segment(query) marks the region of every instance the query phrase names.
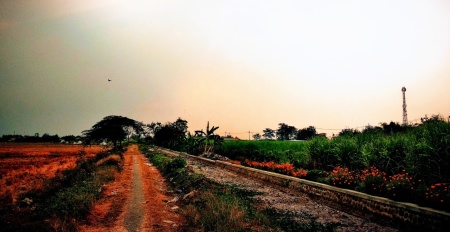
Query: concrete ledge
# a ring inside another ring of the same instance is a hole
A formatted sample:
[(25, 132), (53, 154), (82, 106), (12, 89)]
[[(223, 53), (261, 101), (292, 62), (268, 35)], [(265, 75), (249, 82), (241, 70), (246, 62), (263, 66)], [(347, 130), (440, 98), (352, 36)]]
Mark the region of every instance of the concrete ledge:
[(418, 230), (424, 229), (436, 231), (447, 231), (450, 226), (450, 213), (419, 206), (415, 204), (399, 202), (384, 198), (370, 195), (352, 190), (344, 189), (320, 183), (310, 181), (276, 173), (233, 164), (227, 162), (211, 160), (201, 157), (193, 156), (186, 153), (173, 151), (158, 147), (158, 151), (169, 156), (181, 156), (186, 158), (195, 159), (199, 161), (210, 165), (214, 165), (264, 181), (290, 190), (303, 192), (323, 203), (340, 209), (343, 211), (350, 211), (370, 219), (379, 220), (387, 220), (391, 223), (396, 223), (403, 227)]

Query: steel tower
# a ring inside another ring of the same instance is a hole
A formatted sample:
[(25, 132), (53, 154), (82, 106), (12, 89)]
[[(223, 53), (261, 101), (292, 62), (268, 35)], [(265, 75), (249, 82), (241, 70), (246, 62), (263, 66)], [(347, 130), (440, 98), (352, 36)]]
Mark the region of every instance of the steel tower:
[(403, 99), (403, 125), (407, 125), (408, 124), (407, 115), (407, 111), (406, 106), (407, 108), (405, 95), (406, 89), (405, 87), (402, 87)]

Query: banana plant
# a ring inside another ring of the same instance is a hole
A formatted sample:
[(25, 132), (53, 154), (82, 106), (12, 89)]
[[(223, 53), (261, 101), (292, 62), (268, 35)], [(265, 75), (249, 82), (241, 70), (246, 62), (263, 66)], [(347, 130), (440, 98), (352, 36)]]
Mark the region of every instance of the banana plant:
[(213, 151), (215, 146), (216, 146), (220, 144), (222, 140), (219, 136), (214, 134), (214, 133), (219, 127), (212, 126), (211, 130), (209, 127), (209, 120), (207, 123), (206, 132), (202, 131), (204, 130), (199, 130), (195, 131), (195, 135), (199, 137), (199, 142), (203, 147), (203, 153), (209, 153)]
[(190, 133), (188, 133), (186, 143), (186, 151), (191, 154), (194, 155), (198, 155), (202, 149), (201, 150), (202, 137), (200, 136), (196, 133), (194, 135)]

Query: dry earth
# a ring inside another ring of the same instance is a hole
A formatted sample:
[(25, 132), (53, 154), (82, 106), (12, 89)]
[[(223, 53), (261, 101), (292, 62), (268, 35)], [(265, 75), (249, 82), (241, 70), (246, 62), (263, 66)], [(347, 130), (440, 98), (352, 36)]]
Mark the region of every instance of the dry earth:
[(104, 197), (93, 207), (89, 216), (84, 224), (80, 226), (80, 230), (88, 232), (106, 231), (178, 231), (183, 222), (183, 216), (177, 212), (178, 207), (169, 201), (175, 197), (167, 189), (164, 179), (156, 168), (150, 164), (146, 158), (140, 153), (137, 145), (130, 145), (124, 155), (124, 170), (117, 176), (116, 181), (105, 186)]

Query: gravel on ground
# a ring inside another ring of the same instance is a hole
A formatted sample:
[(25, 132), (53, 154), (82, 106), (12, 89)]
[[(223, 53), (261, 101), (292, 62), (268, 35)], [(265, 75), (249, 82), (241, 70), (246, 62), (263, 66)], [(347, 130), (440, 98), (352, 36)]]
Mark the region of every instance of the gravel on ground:
[(395, 228), (390, 226), (381, 225), (363, 218), (357, 217), (348, 213), (344, 212), (338, 210), (319, 203), (310, 198), (306, 193), (296, 192), (280, 189), (279, 187), (270, 185), (259, 180), (250, 178), (222, 168), (212, 165), (207, 165), (195, 159), (190, 158), (186, 159), (190, 170), (203, 175), (209, 179), (224, 185), (231, 185), (249, 191), (259, 192), (253, 197), (258, 209), (265, 209), (272, 208), (280, 211), (296, 213), (298, 215), (305, 215), (306, 220), (313, 218), (318, 222), (323, 224), (327, 224), (331, 223), (337, 225), (336, 231), (399, 231)]

